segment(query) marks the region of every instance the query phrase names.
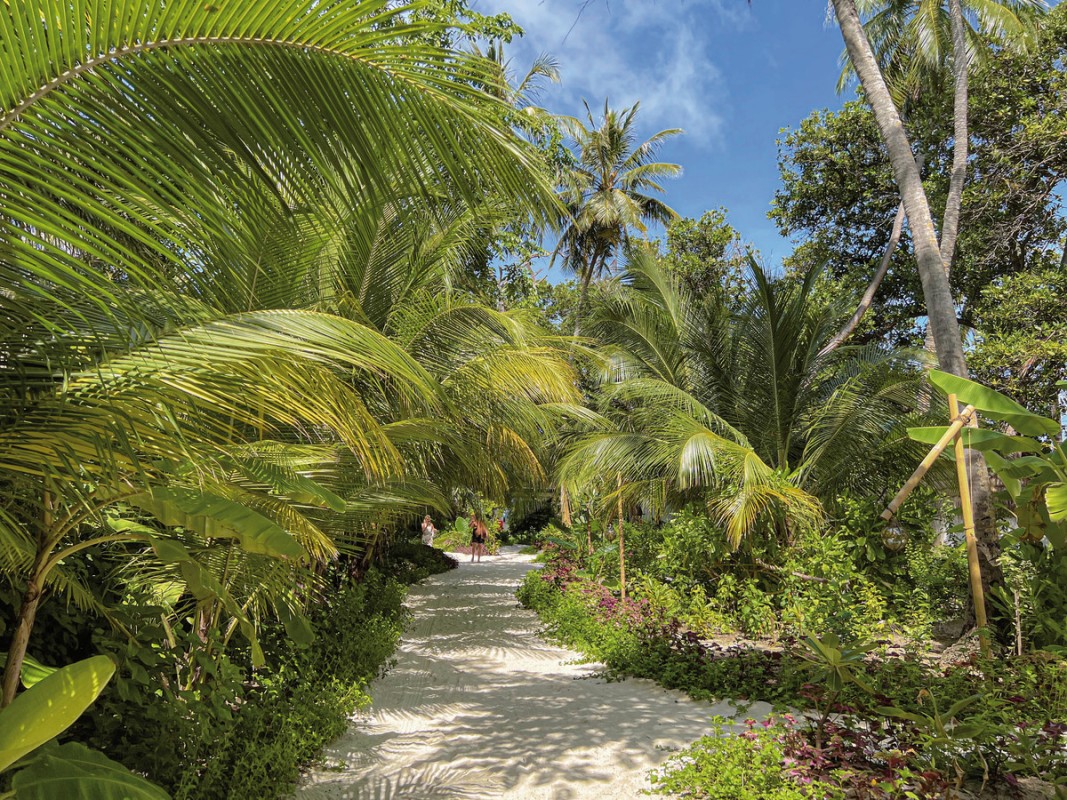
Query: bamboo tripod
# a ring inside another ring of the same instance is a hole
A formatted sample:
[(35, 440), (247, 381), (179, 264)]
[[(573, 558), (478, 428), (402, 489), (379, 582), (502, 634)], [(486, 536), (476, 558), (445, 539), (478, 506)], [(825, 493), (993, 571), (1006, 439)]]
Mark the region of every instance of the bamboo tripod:
[(978, 628), (981, 652), (984, 658), (990, 658), (990, 644), (988, 636), (986, 608), (975, 531), (973, 509), (966, 456), (962, 435), (962, 428), (975, 423), (975, 406), (969, 405), (960, 413), (956, 394), (948, 394), (948, 402), (951, 422), (945, 433), (933, 447), (880, 516), (887, 522), (891, 521), (902, 504), (917, 486), (939, 456), (947, 447), (949, 443), (953, 443), (959, 489), (968, 563), (970, 585)]

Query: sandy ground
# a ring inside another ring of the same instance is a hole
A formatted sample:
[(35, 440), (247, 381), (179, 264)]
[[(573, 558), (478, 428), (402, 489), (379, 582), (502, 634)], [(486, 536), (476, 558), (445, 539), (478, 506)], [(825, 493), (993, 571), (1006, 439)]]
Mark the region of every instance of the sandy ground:
[[(415, 617), (399, 648), (396, 667), (372, 686), (373, 708), (354, 719), (351, 729), (328, 749), (323, 766), (306, 777), (297, 793), (298, 800), (416, 798), (522, 798), (532, 800), (628, 799), (641, 797), (648, 785), (647, 771), (705, 732), (711, 715), (736, 716), (733, 705), (700, 703), (644, 680), (609, 682), (595, 676), (599, 665), (575, 664), (578, 654), (548, 644), (538, 636), (537, 616), (519, 606), (513, 592), (532, 564), (530, 557), (517, 554), (518, 548), (504, 548), (501, 554), (434, 577), (410, 590), (408, 604)], [(755, 704), (744, 716), (762, 716), (770, 710), (766, 704)]]

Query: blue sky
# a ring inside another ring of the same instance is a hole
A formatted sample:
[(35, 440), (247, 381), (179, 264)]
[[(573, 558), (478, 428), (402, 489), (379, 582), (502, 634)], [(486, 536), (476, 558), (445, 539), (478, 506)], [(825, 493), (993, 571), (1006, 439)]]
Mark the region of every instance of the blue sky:
[(646, 136), (664, 128), (681, 127), (686, 133), (663, 146), (660, 159), (683, 165), (683, 177), (670, 181), (664, 199), (683, 216), (699, 216), (705, 209), (726, 206), (731, 223), (760, 250), (769, 265), (777, 265), (792, 249), (766, 216), (778, 181), (775, 141), (782, 127), (797, 126), (814, 108), (839, 107), (845, 98), (835, 92), (842, 42), (836, 26), (827, 22), (826, 2), (817, 0), (717, 0), (591, 0), (582, 11), (585, 0), (473, 0), (472, 7), (483, 13), (509, 12), (528, 35), (509, 50), (515, 71), (523, 74), (538, 53), (547, 52), (559, 61), (563, 85), (548, 88), (539, 102), (556, 113), (583, 115), (582, 99), (588, 99), (594, 110), (608, 98), (614, 108), (641, 101), (641, 132)]

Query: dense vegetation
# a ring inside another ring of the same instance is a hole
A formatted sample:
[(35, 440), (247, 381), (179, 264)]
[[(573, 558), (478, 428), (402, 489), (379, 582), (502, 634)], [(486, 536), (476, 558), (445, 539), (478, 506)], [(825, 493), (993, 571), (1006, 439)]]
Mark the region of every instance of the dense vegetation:
[[(504, 51), (522, 31), (508, 15), (481, 15), (463, 0), (394, 0), (92, 3), (27, 0), (0, 5), (0, 664), (0, 794), (6, 797), (262, 798), (283, 794), (367, 697), (363, 689), (386, 666), (404, 624), (403, 586), (453, 564), (414, 541), (424, 513), (444, 521), (439, 545), (468, 545), (467, 517), (510, 510), (510, 536), (540, 530), (549, 563), (520, 592), (556, 635), (622, 675), (644, 675), (703, 697), (762, 699), (811, 714), (702, 740), (657, 779), (664, 790), (733, 798), (741, 782), (752, 797), (940, 797), (975, 780), (1067, 781), (1067, 458), (1060, 425), (1065, 388), (1063, 160), (1067, 10), (1034, 1), (911, 3), (833, 0), (860, 93), (839, 112), (818, 111), (781, 139), (782, 185), (771, 216), (798, 244), (782, 270), (759, 261), (721, 208), (684, 220), (659, 196), (679, 165), (656, 160), (675, 129), (639, 136), (640, 107), (589, 106), (583, 121), (534, 106), (559, 69), (545, 56), (519, 78)], [(947, 425), (955, 395), (983, 424), (965, 428), (887, 527), (879, 515)], [(930, 650), (971, 631), (989, 609), (980, 644), (937, 665)], [(536, 280), (535, 259), (557, 261), (575, 280), (552, 286)], [(957, 522), (957, 485), (967, 485), (976, 513)]]

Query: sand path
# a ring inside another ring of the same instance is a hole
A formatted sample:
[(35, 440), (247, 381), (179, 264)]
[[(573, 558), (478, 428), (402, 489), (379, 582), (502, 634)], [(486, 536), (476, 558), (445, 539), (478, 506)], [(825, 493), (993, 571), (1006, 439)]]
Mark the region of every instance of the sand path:
[[(407, 603), (415, 617), (398, 650), (396, 667), (370, 688), (374, 707), (357, 717), (349, 731), (327, 750), (324, 766), (308, 776), (297, 793), (298, 800), (416, 798), (510, 798), (566, 800), (638, 798), (647, 786), (647, 771), (678, 749), (706, 732), (710, 715), (735, 715), (732, 705), (700, 703), (644, 680), (609, 682), (594, 676), (599, 666), (572, 664), (579, 654), (546, 643), (538, 635), (537, 615), (519, 606), (513, 593), (532, 562), (513, 548), (505, 548), (501, 555), (436, 576), (411, 589)], [(747, 712), (757, 717), (768, 711), (761, 703)]]

